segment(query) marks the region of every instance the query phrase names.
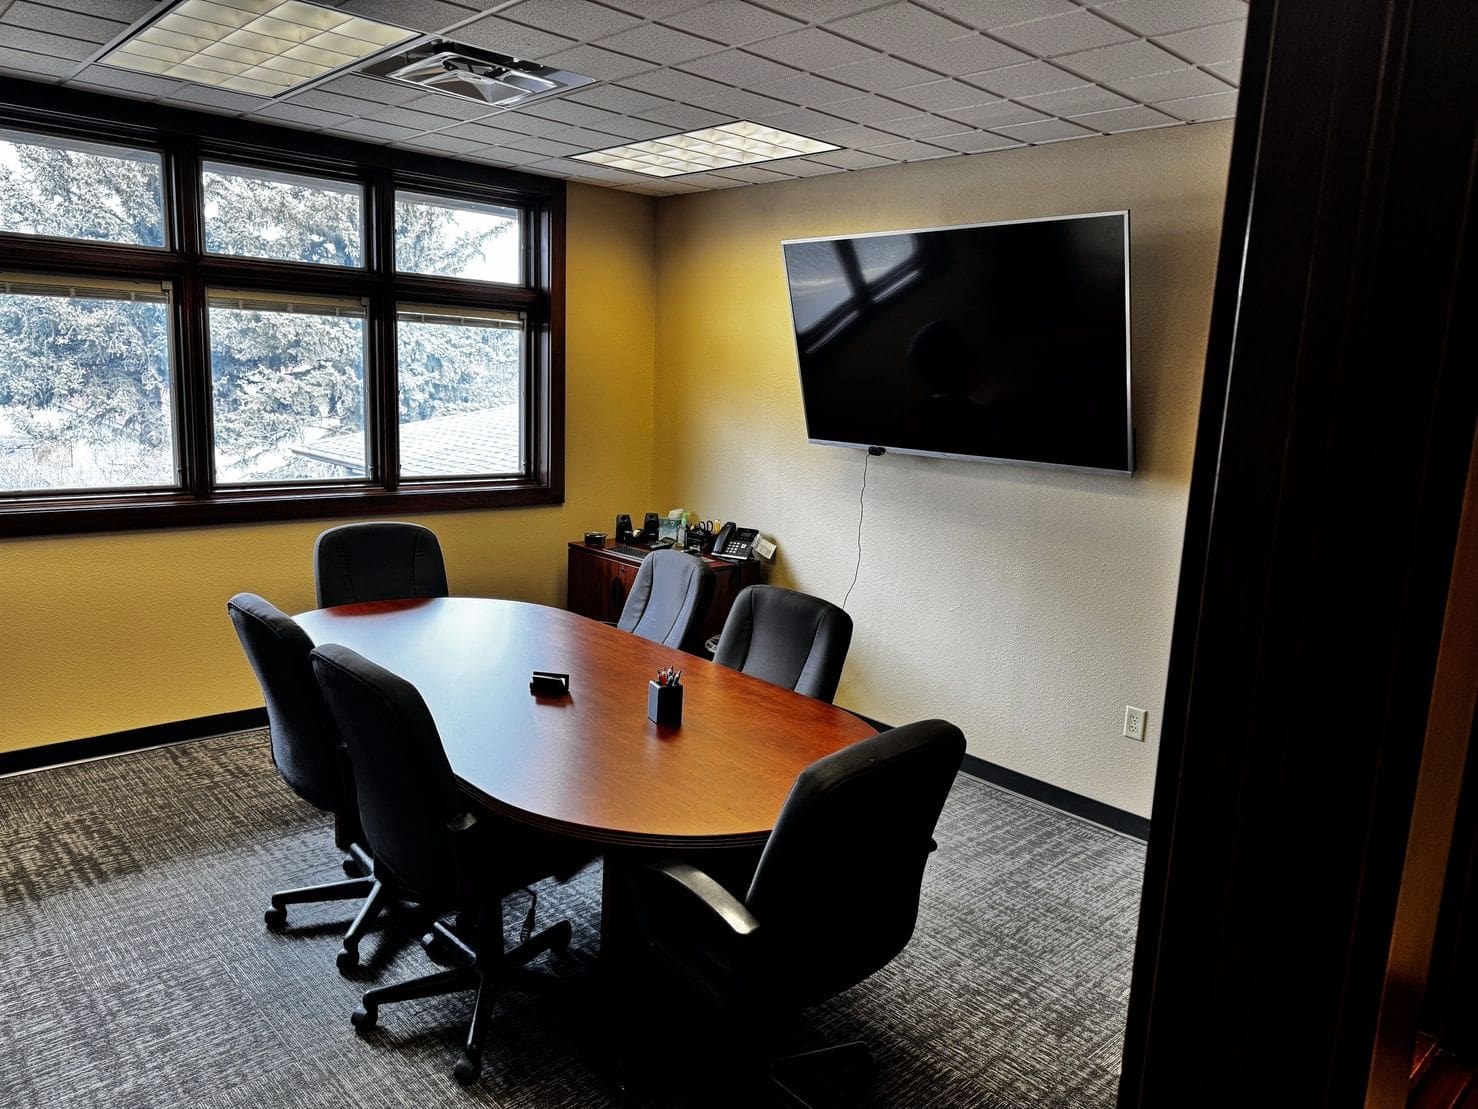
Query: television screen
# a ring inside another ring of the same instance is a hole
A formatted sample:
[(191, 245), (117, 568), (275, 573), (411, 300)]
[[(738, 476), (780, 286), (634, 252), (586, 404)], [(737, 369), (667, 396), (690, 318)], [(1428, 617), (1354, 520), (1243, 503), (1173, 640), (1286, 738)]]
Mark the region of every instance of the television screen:
[(1121, 472), (1134, 470), (1129, 377), (1128, 212), (1118, 212), (938, 229), (793, 241), (783, 243), (808, 433), (811, 442), (944, 456), (1013, 461)]

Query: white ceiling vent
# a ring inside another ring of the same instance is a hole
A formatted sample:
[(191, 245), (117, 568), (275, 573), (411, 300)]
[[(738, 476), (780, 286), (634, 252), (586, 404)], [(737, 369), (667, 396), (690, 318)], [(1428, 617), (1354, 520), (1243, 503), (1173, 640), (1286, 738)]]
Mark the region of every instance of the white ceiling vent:
[(366, 74), (417, 86), (429, 91), (466, 99), (504, 110), (520, 107), (534, 100), (556, 95), (593, 82), (590, 77), (443, 40), (433, 40), (404, 51), (381, 57), (360, 71)]

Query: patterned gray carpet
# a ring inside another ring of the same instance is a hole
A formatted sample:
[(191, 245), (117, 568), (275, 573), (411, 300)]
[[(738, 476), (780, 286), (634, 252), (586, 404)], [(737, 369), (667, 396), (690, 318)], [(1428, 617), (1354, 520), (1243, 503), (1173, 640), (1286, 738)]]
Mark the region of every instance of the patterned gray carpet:
[[(347, 905), (293, 907), (285, 934), (267, 933), (259, 915), (271, 890), (338, 877), (327, 820), (293, 796), (273, 772), (264, 733), (256, 731), (0, 780), (0, 1103), (7, 1107), (405, 1107), (478, 1105), (556, 1109), (616, 1105), (590, 1050), (589, 1012), (577, 1004), (514, 996), (499, 1003), (480, 1085), (464, 1092), (450, 1077), (470, 1006), (470, 994), (390, 1006), (371, 1039), (356, 1039), (347, 1018), (365, 984), (342, 979), (332, 964)], [(867, 1040), (882, 1068), (869, 1105), (921, 1109), (1112, 1106), (1115, 1094), (1143, 853), (1142, 845), (962, 775), (944, 811), (913, 943), (889, 968), (798, 1022), (809, 1041)], [(540, 921), (572, 920), (578, 949), (596, 946), (600, 876), (598, 863), (564, 887), (541, 889)], [(397, 944), (394, 924), (362, 948), (376, 980), (389, 981), (434, 969), (416, 945)], [(660, 1104), (705, 1104), (675, 1082)]]

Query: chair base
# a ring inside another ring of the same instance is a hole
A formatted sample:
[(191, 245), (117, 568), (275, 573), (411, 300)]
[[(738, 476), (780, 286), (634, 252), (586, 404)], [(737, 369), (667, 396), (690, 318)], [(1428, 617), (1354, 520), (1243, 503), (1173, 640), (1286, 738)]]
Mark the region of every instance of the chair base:
[[(348, 878), (339, 881), (277, 892), (271, 895), (269, 908), (264, 912), (264, 922), (269, 930), (276, 932), (285, 929), (287, 921), (287, 906), (295, 904), (306, 904), (353, 899), (363, 897), (364, 901), (344, 936), (341, 949), (336, 957), (336, 963), (341, 974), (351, 976), (359, 967), (358, 947), (361, 940), (374, 923), (381, 910), (391, 898), (388, 886), (371, 875)], [(351, 848), (352, 857), (345, 860), (345, 867), (370, 861), (367, 856), (361, 859), (361, 851)]]
[(770, 1071), (771, 1081), (799, 1109), (839, 1109), (859, 1105), (876, 1075), (876, 1064), (869, 1048), (859, 1040), (789, 1056), (773, 1061)]

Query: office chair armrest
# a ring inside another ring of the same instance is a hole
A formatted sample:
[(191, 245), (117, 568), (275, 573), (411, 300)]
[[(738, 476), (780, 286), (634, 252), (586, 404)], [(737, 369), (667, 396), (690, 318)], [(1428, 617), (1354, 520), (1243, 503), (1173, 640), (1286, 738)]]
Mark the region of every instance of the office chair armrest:
[(678, 860), (647, 864), (638, 869), (645, 875), (650, 875), (670, 893), (677, 892), (681, 902), (704, 912), (737, 938), (744, 938), (753, 935), (759, 927), (759, 922), (742, 903), (706, 873), (687, 863)]
[(460, 834), (468, 833), (474, 830), (478, 823), (477, 817), (471, 811), (465, 811), (450, 818), (446, 823), (448, 830)]

